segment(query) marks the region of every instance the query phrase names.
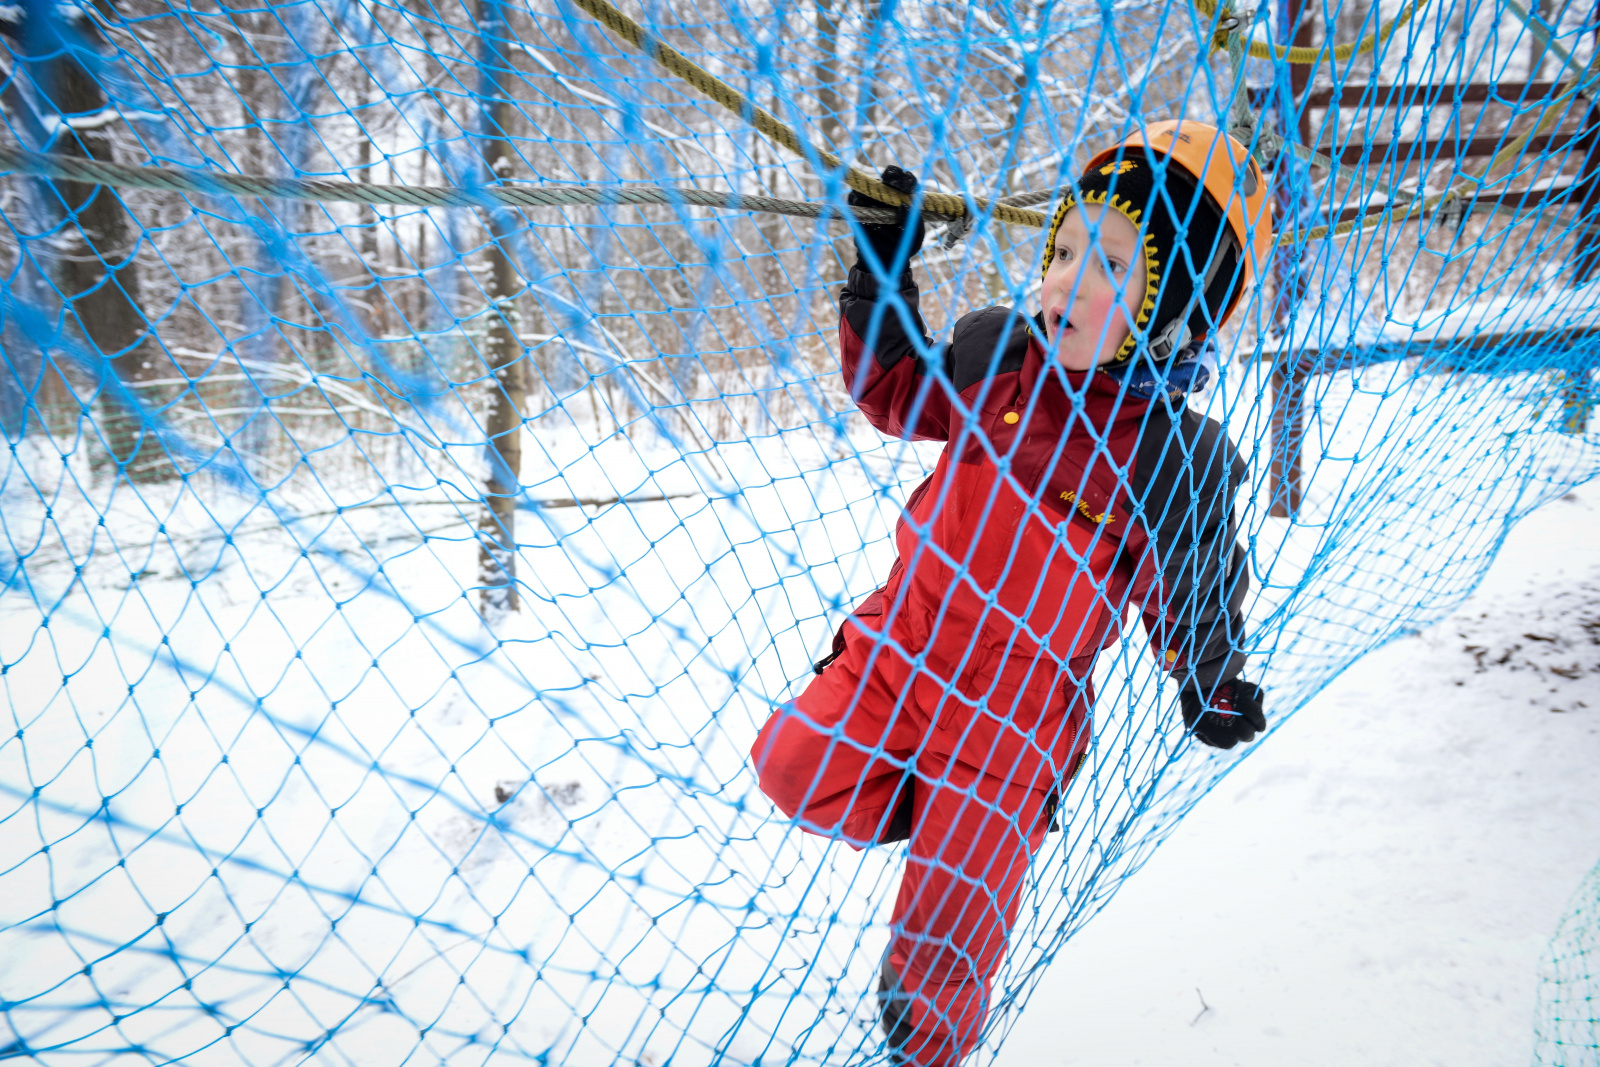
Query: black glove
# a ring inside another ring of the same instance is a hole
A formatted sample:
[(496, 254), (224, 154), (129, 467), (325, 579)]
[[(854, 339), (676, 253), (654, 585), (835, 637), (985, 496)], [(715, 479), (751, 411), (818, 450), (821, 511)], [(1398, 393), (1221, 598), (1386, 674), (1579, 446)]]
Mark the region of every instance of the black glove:
[[(898, 207), (898, 221), (887, 224), (861, 224), (865, 237), (889, 276), (893, 277), (905, 269), (905, 264), (921, 249), (925, 235), (925, 227), (919, 212), (912, 217), (910, 207)], [(892, 189), (910, 195), (917, 189), (918, 182), (915, 176), (897, 166), (891, 165), (882, 172), (881, 181)], [(846, 202), (849, 206), (891, 208), (893, 207), (857, 191), (850, 191)], [(903, 234), (909, 227), (912, 232), (904, 260), (897, 259)], [(857, 238), (858, 261), (863, 259), (861, 241)]]
[(1182, 714), (1185, 724), (1198, 740), (1212, 747), (1231, 749), (1237, 743), (1248, 743), (1267, 728), (1263, 707), (1263, 690), (1258, 686), (1241, 678), (1220, 683), (1205, 701), (1194, 684), (1184, 687), (1180, 697)]

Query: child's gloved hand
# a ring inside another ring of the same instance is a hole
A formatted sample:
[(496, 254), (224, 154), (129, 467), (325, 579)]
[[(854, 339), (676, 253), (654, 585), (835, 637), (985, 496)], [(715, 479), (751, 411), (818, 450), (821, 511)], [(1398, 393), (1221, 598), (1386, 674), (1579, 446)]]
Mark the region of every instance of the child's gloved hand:
[(1248, 743), (1267, 728), (1263, 707), (1263, 692), (1259, 686), (1240, 678), (1219, 684), (1206, 701), (1193, 686), (1183, 688), (1180, 699), (1182, 714), (1185, 724), (1198, 740), (1212, 747), (1230, 749), (1238, 743)]
[[(910, 207), (899, 207), (899, 221), (891, 224), (863, 224), (862, 229), (868, 242), (887, 273), (892, 277), (904, 269), (904, 265), (922, 248), (925, 235), (925, 227), (919, 213), (912, 217)], [(891, 188), (908, 195), (912, 194), (918, 186), (917, 177), (897, 166), (891, 165), (881, 173), (880, 180)], [(890, 208), (892, 206), (853, 190), (846, 198), (849, 206)], [(899, 258), (900, 244), (907, 229), (911, 229), (910, 240), (903, 260)], [(859, 237), (857, 243), (858, 259), (865, 259)]]

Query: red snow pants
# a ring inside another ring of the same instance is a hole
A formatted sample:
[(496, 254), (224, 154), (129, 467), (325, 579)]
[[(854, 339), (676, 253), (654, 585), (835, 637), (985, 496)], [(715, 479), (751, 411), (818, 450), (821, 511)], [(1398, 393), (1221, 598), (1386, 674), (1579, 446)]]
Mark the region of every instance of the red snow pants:
[(989, 990), (1017, 916), (1023, 879), (1048, 830), (1047, 798), (1059, 784), (1062, 788), (1087, 748), (1093, 653), (1071, 661), (1064, 672), (1021, 659), (1003, 660), (996, 670), (969, 670), (951, 686), (933, 668), (915, 669), (902, 652), (864, 627), (878, 621), (852, 616), (845, 624), (845, 650), (797, 699), (774, 710), (751, 750), (762, 791), (807, 832), (841, 838), (858, 849), (879, 841), (913, 772), (909, 857), (891, 919), (890, 967), (898, 979), (910, 1033), (899, 1054), (915, 1067), (954, 1067), (975, 1047), (988, 1009)]

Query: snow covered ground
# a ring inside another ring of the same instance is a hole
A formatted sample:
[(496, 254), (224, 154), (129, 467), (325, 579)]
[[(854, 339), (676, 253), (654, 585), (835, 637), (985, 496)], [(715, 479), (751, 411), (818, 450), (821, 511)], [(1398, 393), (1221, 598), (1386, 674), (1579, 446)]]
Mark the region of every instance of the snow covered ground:
[(1600, 854), (1600, 487), (1594, 482), (1531, 515), (1515, 529), (1476, 595), (1446, 622), (1369, 655), (1325, 690), (1202, 801), (1151, 860), (1056, 958), (1002, 1049), (1001, 1065), (1161, 1065), (1262, 1067), (1432, 1064), (1485, 1067), (1531, 1061), (1538, 963), (1576, 886)]

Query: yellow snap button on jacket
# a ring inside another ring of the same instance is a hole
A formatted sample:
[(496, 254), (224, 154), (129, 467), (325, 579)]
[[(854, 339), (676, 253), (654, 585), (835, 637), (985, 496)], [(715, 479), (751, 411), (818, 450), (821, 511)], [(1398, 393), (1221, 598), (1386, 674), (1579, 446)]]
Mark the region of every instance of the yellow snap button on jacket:
[(1007, 411), (1003, 417), (1003, 421), (1007, 424), (1016, 424), (1020, 419), (1019, 413), (1012, 411)]

